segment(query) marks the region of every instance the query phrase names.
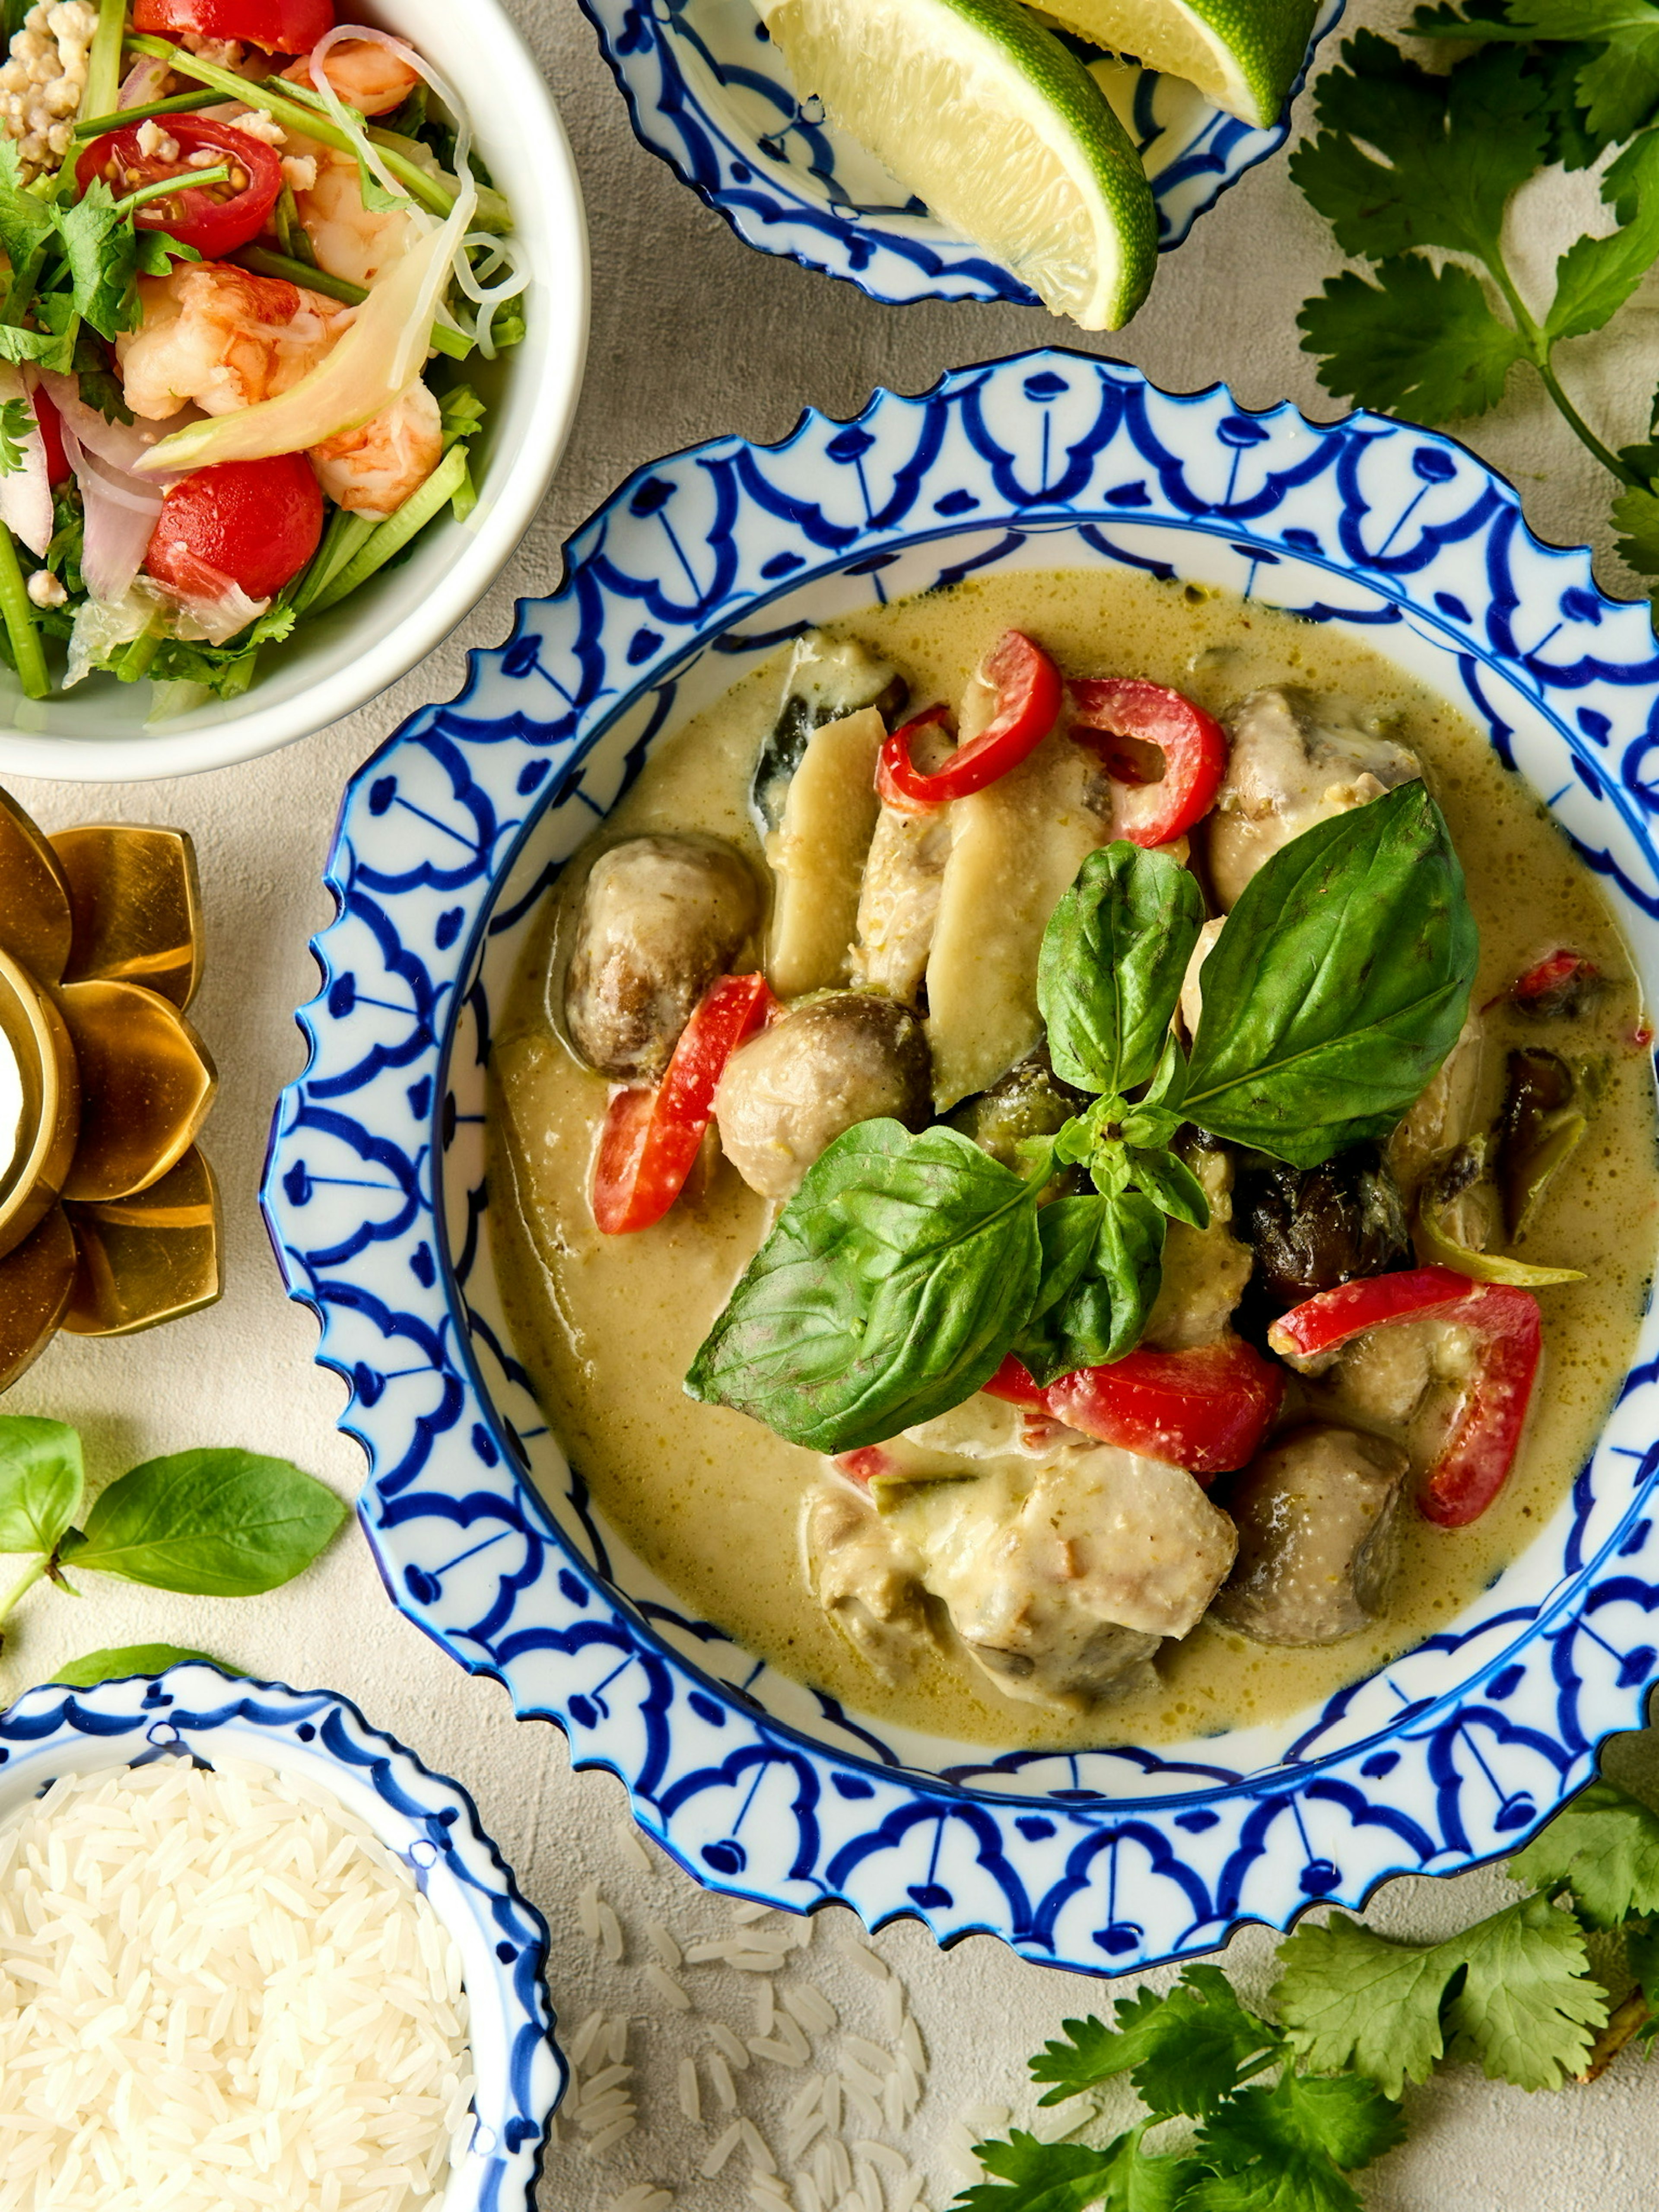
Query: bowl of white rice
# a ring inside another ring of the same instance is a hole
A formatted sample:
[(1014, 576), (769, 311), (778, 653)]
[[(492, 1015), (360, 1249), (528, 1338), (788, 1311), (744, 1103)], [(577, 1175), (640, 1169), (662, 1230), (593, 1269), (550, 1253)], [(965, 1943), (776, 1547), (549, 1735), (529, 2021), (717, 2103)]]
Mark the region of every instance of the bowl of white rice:
[(471, 1799), (332, 1694), (236, 1679), (196, 1663), (83, 1690), (40, 1687), (0, 1717), (0, 2212), (70, 2204), (118, 2212), (504, 2212), (532, 2204), (548, 2119), (565, 2083), (544, 1983), (548, 1929), (478, 1825)]

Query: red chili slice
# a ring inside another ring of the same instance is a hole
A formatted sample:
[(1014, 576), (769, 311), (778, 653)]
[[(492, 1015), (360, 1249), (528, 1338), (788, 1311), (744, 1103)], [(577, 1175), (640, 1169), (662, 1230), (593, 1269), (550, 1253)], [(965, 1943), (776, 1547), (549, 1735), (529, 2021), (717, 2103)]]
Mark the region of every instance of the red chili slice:
[(155, 580), (186, 594), (203, 592), (204, 569), (233, 582), (252, 600), (268, 600), (304, 568), (316, 550), (323, 526), (324, 501), (315, 473), (304, 454), (287, 454), (257, 460), (217, 464), (192, 472), (171, 487), (166, 495), (145, 556), (145, 570)]
[(132, 20), (137, 32), (175, 38), (192, 33), (206, 38), (252, 44), (271, 52), (295, 54), (307, 52), (336, 23), (333, 0), (136, 0)]
[(1284, 1388), (1283, 1373), (1242, 1340), (1235, 1340), (1176, 1352), (1133, 1352), (1115, 1363), (1078, 1370), (1042, 1390), (1012, 1354), (987, 1388), (990, 1394), (1029, 1408), (1041, 1408), (1065, 1425), (1139, 1455), (1183, 1468), (1206, 1485), (1218, 1474), (1242, 1468), (1255, 1455), (1279, 1407)]
[[(165, 231), (209, 260), (219, 258), (251, 241), (264, 228), (283, 185), (280, 159), (271, 146), (229, 124), (185, 113), (161, 119), (158, 126), (179, 149), (175, 157), (145, 152), (139, 143), (143, 124), (125, 126), (94, 140), (79, 158), (75, 174), (82, 194), (96, 179), (105, 180), (118, 199), (143, 187), (177, 177), (179, 189), (144, 203), (132, 216), (137, 228)], [(227, 181), (204, 186), (191, 183), (191, 155), (209, 155), (231, 170)]]
[[(1212, 717), (1177, 691), (1140, 679), (1101, 678), (1076, 681), (1068, 686), (1073, 712), (1073, 735), (1100, 754), (1115, 780), (1126, 787), (1115, 808), (1127, 840), (1146, 849), (1168, 843), (1194, 827), (1211, 809), (1226, 769), (1230, 747), (1225, 731)], [(1122, 747), (1094, 743), (1097, 732), (1108, 739), (1134, 740), (1155, 747), (1164, 756), (1162, 779), (1148, 782), (1133, 757)]]
[(727, 1060), (739, 1044), (763, 1026), (775, 1002), (763, 974), (723, 978), (704, 996), (682, 1033), (659, 1087), (624, 1089), (612, 1099), (602, 1132), (594, 1170), (592, 1204), (596, 1225), (606, 1235), (629, 1233), (651, 1226), (666, 1214), (681, 1193), (712, 1116), (714, 1092)]
[(32, 395), (33, 405), (43, 442), (49, 485), (53, 488), (68, 480), (72, 473), (66, 454), (62, 434), (62, 419), (55, 404), (43, 387), (37, 386)]
[(1529, 1291), (1513, 1285), (1475, 1283), (1446, 1268), (1428, 1267), (1350, 1283), (1317, 1295), (1284, 1316), (1269, 1329), (1268, 1343), (1280, 1353), (1306, 1356), (1339, 1348), (1371, 1328), (1413, 1321), (1432, 1313), (1469, 1330), (1478, 1342), (1475, 1370), (1445, 1443), (1431, 1468), (1417, 1503), (1425, 1517), (1443, 1527), (1464, 1527), (1492, 1504), (1512, 1470), (1541, 1355), (1541, 1323), (1537, 1300)]
[(877, 787), (884, 803), (902, 811), (919, 813), (986, 788), (1029, 755), (1054, 726), (1061, 702), (1062, 682), (1052, 659), (1023, 632), (1007, 630), (982, 665), (981, 678), (998, 693), (998, 712), (986, 729), (952, 756), (936, 773), (926, 775), (914, 767), (911, 757), (912, 739), (922, 728), (948, 719), (948, 708), (937, 704), (888, 737), (882, 746), (877, 769)]

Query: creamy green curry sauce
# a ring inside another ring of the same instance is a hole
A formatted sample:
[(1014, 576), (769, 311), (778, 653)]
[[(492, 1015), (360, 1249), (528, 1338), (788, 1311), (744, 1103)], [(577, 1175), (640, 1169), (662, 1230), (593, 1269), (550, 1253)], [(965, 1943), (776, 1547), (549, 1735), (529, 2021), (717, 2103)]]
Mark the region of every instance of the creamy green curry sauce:
[[(1010, 572), (871, 611), (840, 627), (898, 664), (915, 702), (957, 698), (988, 643), (1010, 624), (1033, 634), (1070, 675), (1132, 674), (1182, 690), (1215, 714), (1259, 686), (1290, 682), (1396, 716), (1391, 732), (1419, 754), (1454, 836), (1482, 939), (1475, 1006), (1493, 999), (1550, 944), (1571, 944), (1616, 980), (1595, 1014), (1597, 1044), (1612, 1051), (1612, 1075), (1589, 1136), (1552, 1189), (1526, 1256), (1584, 1271), (1584, 1281), (1541, 1291), (1546, 1356), (1521, 1456), (1498, 1501), (1471, 1528), (1445, 1531), (1409, 1512), (1389, 1614), (1342, 1643), (1304, 1650), (1264, 1647), (1206, 1620), (1183, 1642), (1164, 1644), (1148, 1685), (1079, 1717), (1012, 1701), (970, 1668), (941, 1656), (902, 1687), (884, 1682), (841, 1637), (808, 1592), (798, 1524), (821, 1462), (742, 1415), (686, 1398), (680, 1378), (766, 1229), (769, 1209), (721, 1159), (659, 1225), (633, 1236), (601, 1237), (588, 1211), (591, 1161), (610, 1086), (577, 1061), (560, 1036), (559, 901), (529, 946), (496, 1042), (492, 1075), (492, 1213), (502, 1293), (515, 1342), (553, 1427), (604, 1515), (684, 1601), (757, 1655), (858, 1711), (951, 1738), (994, 1746), (1157, 1742), (1268, 1721), (1325, 1697), (1433, 1632), (1473, 1599), (1549, 1518), (1590, 1448), (1632, 1355), (1659, 1231), (1654, 1098), (1629, 961), (1600, 890), (1526, 787), (1458, 714), (1380, 655), (1329, 631), (1229, 596), (1133, 575), (1093, 572)], [(700, 830), (729, 840), (766, 871), (744, 801), (757, 751), (777, 710), (776, 665), (756, 672), (659, 748), (599, 835), (605, 843), (646, 830)], [(1538, 1031), (1498, 1012), (1494, 1042), (1538, 1042)]]

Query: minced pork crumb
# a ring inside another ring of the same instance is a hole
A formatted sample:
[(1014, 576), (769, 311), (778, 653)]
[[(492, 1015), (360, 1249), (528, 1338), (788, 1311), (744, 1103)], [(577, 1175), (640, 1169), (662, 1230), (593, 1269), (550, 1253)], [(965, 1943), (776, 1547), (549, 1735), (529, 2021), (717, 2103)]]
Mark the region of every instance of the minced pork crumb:
[(97, 9), (87, 0), (38, 0), (11, 40), (9, 58), (0, 68), (0, 127), (17, 143), (25, 177), (57, 166), (69, 149), (74, 118), (86, 79), (88, 51), (98, 21)]

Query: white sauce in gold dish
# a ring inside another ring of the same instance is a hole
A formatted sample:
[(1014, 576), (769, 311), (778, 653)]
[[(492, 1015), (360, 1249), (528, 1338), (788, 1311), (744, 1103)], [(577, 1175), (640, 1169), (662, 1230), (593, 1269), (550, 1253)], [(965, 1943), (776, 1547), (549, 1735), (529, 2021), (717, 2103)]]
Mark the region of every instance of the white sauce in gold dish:
[[(799, 1546), (799, 1509), (821, 1462), (745, 1417), (686, 1398), (680, 1378), (764, 1231), (769, 1210), (724, 1161), (654, 1229), (603, 1237), (588, 1211), (591, 1158), (610, 1086), (576, 1060), (558, 1034), (557, 900), (530, 945), (495, 1043), (491, 1106), (493, 1221), (503, 1300), (515, 1342), (553, 1428), (605, 1516), (685, 1603), (758, 1656), (873, 1718), (983, 1746), (1080, 1747), (1117, 1741), (1155, 1743), (1267, 1722), (1321, 1699), (1433, 1632), (1469, 1603), (1549, 1517), (1589, 1450), (1632, 1355), (1659, 1231), (1653, 1091), (1629, 961), (1599, 888), (1532, 794), (1458, 714), (1385, 659), (1328, 630), (1226, 596), (1130, 574), (1018, 570), (872, 611), (842, 627), (902, 668), (914, 702), (957, 699), (986, 646), (1011, 624), (1033, 634), (1069, 675), (1135, 675), (1182, 690), (1215, 714), (1261, 686), (1290, 682), (1393, 717), (1391, 732), (1421, 757), (1462, 861), (1482, 945), (1474, 1004), (1485, 1005), (1553, 945), (1573, 945), (1613, 980), (1593, 1020), (1596, 1047), (1615, 1046), (1606, 1095), (1585, 1143), (1552, 1188), (1525, 1256), (1584, 1271), (1585, 1280), (1540, 1291), (1547, 1351), (1520, 1458), (1498, 1501), (1470, 1528), (1447, 1532), (1409, 1513), (1389, 1615), (1340, 1644), (1306, 1650), (1264, 1647), (1208, 1621), (1160, 1652), (1151, 1684), (1079, 1717), (1010, 1700), (971, 1668), (941, 1656), (902, 1686), (884, 1683), (839, 1635), (809, 1594)], [(731, 841), (766, 872), (744, 801), (757, 750), (776, 713), (780, 677), (773, 663), (664, 743), (598, 836), (602, 844), (646, 831), (702, 831)], [(1499, 1012), (1487, 1080), (1506, 1043), (1560, 1042)]]

